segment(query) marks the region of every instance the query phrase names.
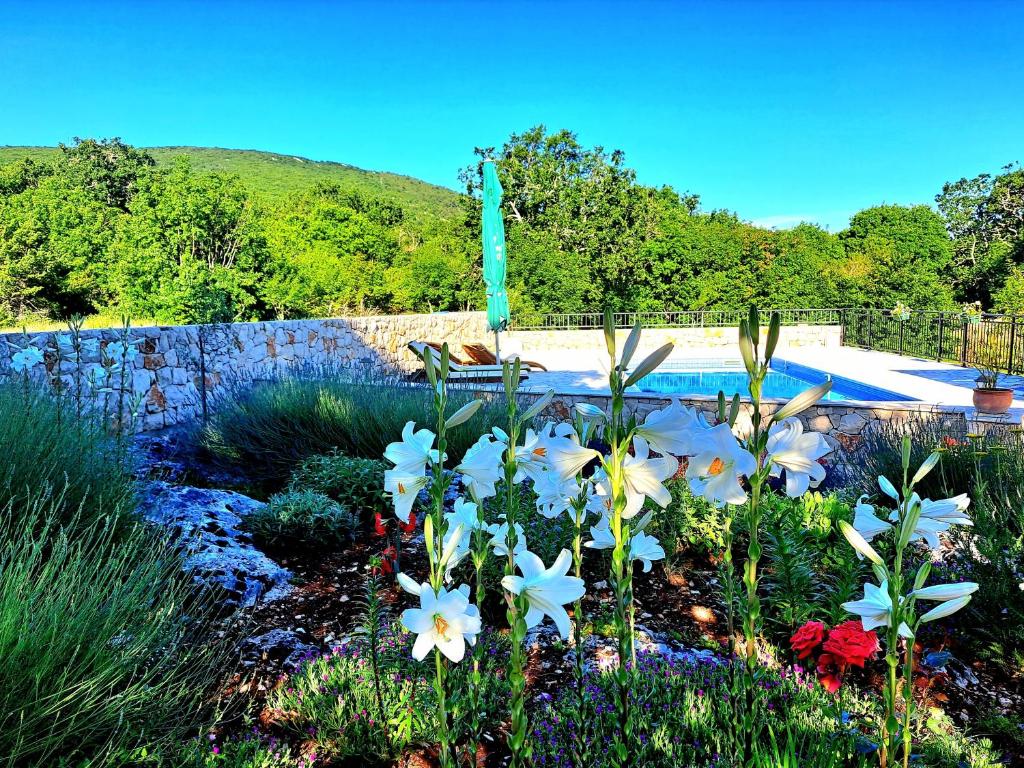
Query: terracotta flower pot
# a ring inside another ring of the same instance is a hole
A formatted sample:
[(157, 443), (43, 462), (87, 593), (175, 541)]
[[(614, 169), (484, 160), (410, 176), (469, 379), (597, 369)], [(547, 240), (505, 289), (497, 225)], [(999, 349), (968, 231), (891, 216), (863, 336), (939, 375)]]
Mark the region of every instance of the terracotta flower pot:
[(992, 414), (1001, 414), (1006, 413), (1012, 404), (1014, 390), (1005, 388), (974, 388), (973, 393), (973, 403), (978, 412)]

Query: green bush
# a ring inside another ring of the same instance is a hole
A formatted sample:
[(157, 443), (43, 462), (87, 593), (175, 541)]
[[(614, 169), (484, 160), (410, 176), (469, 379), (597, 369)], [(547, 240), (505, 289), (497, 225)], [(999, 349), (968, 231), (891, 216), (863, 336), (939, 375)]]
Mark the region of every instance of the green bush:
[(192, 581), (182, 573), (181, 562), (167, 542), (139, 524), (115, 526), (111, 518), (99, 518), (85, 507), (80, 515), (71, 514), (67, 496), (39, 491), (0, 510), (0, 691), (0, 766), (53, 766), (59, 763), (104, 765), (114, 755), (167, 748), (202, 724), (213, 685), (220, 677), (225, 659), (219, 646), (211, 646), (205, 629), (215, 606), (194, 599)]
[(133, 510), (136, 488), (131, 476), (128, 458), (117, 442), (105, 433), (98, 421), (87, 417), (77, 420), (66, 401), (62, 409), (56, 400), (44, 393), (26, 390), (12, 382), (0, 383), (0, 444), (3, 448), (0, 458), (0, 507), (6, 507), (15, 521), (28, 514), (41, 489), (53, 489), (50, 523), (74, 518), (78, 524), (87, 526), (95, 519), (127, 516)]
[(723, 547), (723, 531), (724, 513), (702, 497), (692, 495), (686, 478), (676, 477), (665, 483), (672, 495), (672, 502), (663, 510), (655, 507), (648, 501), (648, 508), (656, 510), (649, 532), (658, 537), (666, 553), (667, 562), (671, 566), (676, 556), (688, 551), (705, 555), (709, 554), (718, 555)]
[(272, 496), (265, 505), (247, 516), (244, 524), (259, 544), (274, 546), (301, 544), (316, 547), (327, 547), (351, 540), (357, 528), (357, 519), (348, 509), (324, 494), (308, 490), (291, 490)]
[[(379, 459), (388, 444), (399, 439), (404, 425), (410, 420), (429, 429), (433, 402), (430, 388), (393, 379), (346, 380), (340, 372), (328, 369), (302, 369), (269, 381), (228, 383), (213, 404), (213, 412), (199, 439), (218, 463), (247, 474), (256, 483), (268, 489), (281, 489), (296, 466), (306, 457), (328, 454), (336, 450), (348, 456)], [(448, 432), (448, 455), (458, 461), (479, 435), (505, 420), (503, 404), (488, 401), (472, 419)], [(452, 391), (450, 398), (453, 411), (474, 396), (469, 392)]]
[(376, 512), (386, 513), (392, 506), (383, 489), (383, 473), (391, 465), (380, 459), (351, 457), (335, 452), (325, 455), (312, 456), (302, 461), (291, 477), (289, 488), (295, 491), (304, 489), (324, 494), (339, 502), (365, 521), (372, 520)]

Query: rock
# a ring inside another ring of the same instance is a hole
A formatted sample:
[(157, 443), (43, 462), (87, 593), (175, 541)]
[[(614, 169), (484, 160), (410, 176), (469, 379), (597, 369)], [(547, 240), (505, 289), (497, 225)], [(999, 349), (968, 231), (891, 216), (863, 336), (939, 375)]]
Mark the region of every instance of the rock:
[(843, 415), (840, 419), (838, 427), (839, 431), (848, 435), (854, 435), (859, 434), (867, 424), (866, 420), (860, 413), (848, 413)]
[(273, 629), (263, 634), (247, 638), (242, 644), (243, 657), (258, 659), (282, 663), (285, 668), (295, 669), (305, 660), (316, 654), (319, 649), (303, 640), (297, 632), (280, 629)]
[(227, 592), (226, 606), (251, 606), (257, 602), (277, 599), (289, 590), (288, 584), (291, 574), (253, 546), (250, 536), (239, 528), (242, 518), (254, 510), (263, 507), (263, 503), (235, 492), (172, 485), (163, 481), (151, 481), (145, 484), (140, 509), (146, 519), (171, 529), (185, 557), (185, 569), (193, 574), (196, 582), (205, 587), (219, 587)]

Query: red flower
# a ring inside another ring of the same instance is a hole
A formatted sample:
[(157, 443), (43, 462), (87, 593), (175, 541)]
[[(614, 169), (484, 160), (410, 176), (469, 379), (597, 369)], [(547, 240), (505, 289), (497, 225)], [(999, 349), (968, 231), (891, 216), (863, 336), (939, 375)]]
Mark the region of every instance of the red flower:
[(790, 644), (798, 659), (804, 659), (812, 655), (814, 651), (822, 642), (826, 633), (825, 625), (821, 622), (813, 621), (807, 621), (790, 639)]
[(823, 646), (823, 650), (835, 658), (841, 665), (852, 664), (862, 668), (866, 660), (874, 656), (881, 648), (875, 631), (864, 631), (860, 620), (851, 620), (832, 628)]
[(416, 529), (417, 519), (415, 513), (410, 513), (409, 519), (407, 523), (398, 522), (399, 528), (403, 533), (408, 533), (412, 532)]
[(944, 446), (947, 448), (952, 448), (956, 447), (960, 445), (959, 441), (952, 437), (947, 435), (943, 437), (942, 441)]
[(395, 569), (397, 554), (397, 549), (393, 546), (389, 546), (383, 550), (381, 558), (381, 569), (383, 573), (388, 574), (393, 573)]
[(831, 654), (827, 653), (822, 653), (818, 660), (817, 667), (818, 678), (823, 687), (831, 693), (835, 693), (842, 685), (842, 674), (844, 665)]
[(380, 512), (376, 512), (374, 520), (374, 533), (378, 536), (385, 536), (387, 533), (387, 529)]

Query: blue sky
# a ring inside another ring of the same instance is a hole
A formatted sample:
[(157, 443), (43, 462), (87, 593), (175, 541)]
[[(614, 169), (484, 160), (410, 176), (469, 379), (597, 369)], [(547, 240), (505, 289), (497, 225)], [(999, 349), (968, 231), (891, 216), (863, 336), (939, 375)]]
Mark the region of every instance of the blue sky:
[(852, 212), (877, 202), (930, 203), (945, 181), (1024, 160), (1024, 2), (741, 1), (703, 2), (303, 2), (0, 2), (0, 144), (52, 144), (79, 136), (119, 136), (136, 145), (186, 144), (262, 149), (404, 173), (456, 188), (458, 169), (472, 160), (473, 146), (499, 145), (509, 134), (537, 123), (576, 130), (584, 143), (623, 149), (642, 182), (698, 192), (705, 208), (727, 208), (761, 224), (785, 226), (804, 218), (840, 230)]

